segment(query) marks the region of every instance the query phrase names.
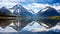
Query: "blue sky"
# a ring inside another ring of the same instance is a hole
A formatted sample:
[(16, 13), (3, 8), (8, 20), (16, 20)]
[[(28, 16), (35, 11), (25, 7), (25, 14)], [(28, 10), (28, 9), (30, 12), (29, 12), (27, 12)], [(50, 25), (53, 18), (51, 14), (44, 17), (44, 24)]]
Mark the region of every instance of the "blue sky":
[[(28, 10), (32, 9), (36, 13), (47, 6), (50, 6), (56, 9), (56, 10), (59, 10), (60, 9), (60, 0), (0, 0), (0, 8), (4, 6), (4, 7), (10, 8), (13, 7), (14, 5), (19, 4), (21, 5)], [(33, 27), (33, 28), (38, 28), (34, 26), (37, 26), (36, 24), (29, 28), (31, 28)], [(6, 28), (4, 31), (7, 30)], [(8, 28), (8, 31), (10, 28)], [(39, 28), (39, 27), (38, 27)], [(11, 29), (12, 30), (12, 29)]]
[(60, 0), (0, 0), (0, 2), (10, 2), (15, 3), (26, 2), (24, 3), (30, 2), (28, 3), (33, 2), (45, 3), (60, 3)]

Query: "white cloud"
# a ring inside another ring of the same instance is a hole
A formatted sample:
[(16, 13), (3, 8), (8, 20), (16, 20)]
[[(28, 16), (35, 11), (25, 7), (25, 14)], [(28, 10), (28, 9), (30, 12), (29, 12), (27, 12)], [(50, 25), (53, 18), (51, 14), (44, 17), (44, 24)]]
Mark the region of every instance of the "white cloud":
[(12, 7), (18, 3), (0, 3), (0, 8), (4, 6), (4, 7), (8, 8)]
[(54, 4), (52, 5), (48, 4), (44, 4), (34, 3), (30, 3), (32, 4), (23, 5), (25, 8), (29, 10), (30, 9), (31, 9), (36, 13), (40, 10), (46, 7), (47, 6), (49, 6), (55, 8), (57, 11), (58, 9), (59, 11), (60, 7), (59, 3)]
[(44, 4), (32, 3), (33, 4), (29, 4), (25, 6), (24, 7), (29, 10), (30, 9), (31, 9), (36, 13), (41, 9), (47, 6), (50, 6), (48, 4)]

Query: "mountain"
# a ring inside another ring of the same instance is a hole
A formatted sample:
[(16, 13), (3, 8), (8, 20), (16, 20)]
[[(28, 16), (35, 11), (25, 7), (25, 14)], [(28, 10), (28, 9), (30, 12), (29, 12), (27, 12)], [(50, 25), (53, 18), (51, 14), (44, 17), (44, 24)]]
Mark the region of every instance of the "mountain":
[(26, 9), (22, 6), (18, 4), (16, 5), (10, 9), (14, 9), (14, 12), (13, 13), (17, 15), (19, 15), (23, 17), (29, 16), (32, 17), (34, 15), (31, 13)]
[(46, 17), (53, 16), (60, 16), (60, 15), (57, 11), (57, 10), (51, 7), (47, 6), (47, 7), (41, 10), (37, 13), (37, 15)]
[(34, 15), (22, 6), (18, 4), (16, 5), (10, 9), (14, 9), (13, 15), (14, 14), (18, 15), (22, 17), (23, 17), (22, 22), (23, 20), (28, 21), (26, 20), (31, 21), (33, 20), (33, 17)]
[(11, 14), (11, 13), (6, 7), (2, 7), (0, 10), (1, 13), (6, 14)]
[(13, 14), (10, 10), (5, 7), (1, 7), (3, 8), (0, 8), (0, 15), (9, 16), (15, 16), (15, 17), (20, 15), (17, 15)]

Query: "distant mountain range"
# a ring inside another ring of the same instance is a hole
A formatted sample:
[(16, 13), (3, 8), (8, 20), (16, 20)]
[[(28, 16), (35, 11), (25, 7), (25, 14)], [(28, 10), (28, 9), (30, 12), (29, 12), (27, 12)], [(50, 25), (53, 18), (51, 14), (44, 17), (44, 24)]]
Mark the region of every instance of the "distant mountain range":
[(12, 13), (11, 12), (8, 8), (4, 7), (3, 7), (1, 8), (0, 9), (0, 15), (9, 16), (19, 16)]
[(51, 7), (47, 6), (47, 7), (41, 10), (36, 14), (41, 17), (43, 16), (44, 17), (55, 16), (60, 16), (60, 15), (57, 11), (57, 10)]

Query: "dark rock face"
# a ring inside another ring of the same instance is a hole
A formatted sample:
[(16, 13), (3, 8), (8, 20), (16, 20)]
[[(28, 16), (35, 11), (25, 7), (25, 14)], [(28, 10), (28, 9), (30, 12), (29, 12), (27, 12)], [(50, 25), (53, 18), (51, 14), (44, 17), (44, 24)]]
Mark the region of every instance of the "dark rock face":
[(3, 7), (0, 9), (0, 13), (1, 12), (4, 14), (10, 14), (11, 13), (7, 8)]
[[(51, 7), (47, 7), (43, 9), (38, 12), (37, 15), (39, 15), (39, 16), (43, 16), (43, 17), (49, 17), (49, 16), (60, 16), (60, 14), (57, 11), (57, 10)], [(43, 13), (43, 10), (45, 10)], [(47, 9), (46, 11), (45, 9)], [(48, 9), (47, 9), (48, 8)]]

